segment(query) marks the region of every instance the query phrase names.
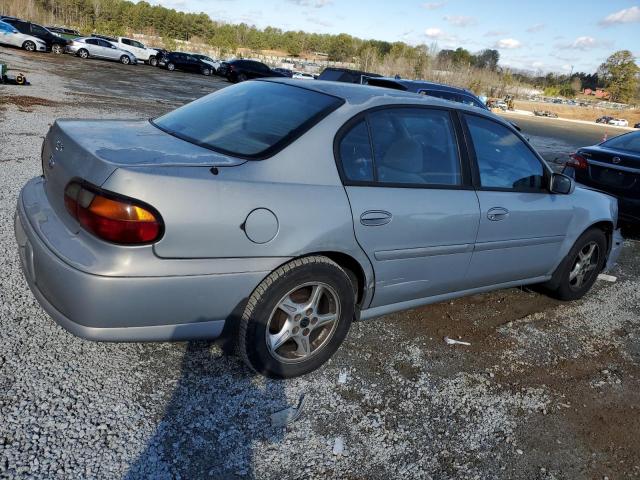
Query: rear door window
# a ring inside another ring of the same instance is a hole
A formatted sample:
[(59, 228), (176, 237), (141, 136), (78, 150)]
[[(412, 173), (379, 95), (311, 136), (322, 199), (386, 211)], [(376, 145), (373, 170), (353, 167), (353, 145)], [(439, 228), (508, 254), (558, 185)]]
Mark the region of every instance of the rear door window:
[(339, 152), (342, 168), (345, 176), (349, 181), (360, 182), (372, 182), (374, 179), (373, 158), (370, 139), (366, 121), (362, 118), (341, 140), (339, 148)]
[(244, 158), (265, 158), (276, 153), (305, 132), (323, 118), (341, 105), (344, 101), (333, 96), (293, 86), (263, 81), (252, 81), (225, 88), (186, 105), (154, 120), (154, 125), (167, 132), (180, 138), (216, 151)]

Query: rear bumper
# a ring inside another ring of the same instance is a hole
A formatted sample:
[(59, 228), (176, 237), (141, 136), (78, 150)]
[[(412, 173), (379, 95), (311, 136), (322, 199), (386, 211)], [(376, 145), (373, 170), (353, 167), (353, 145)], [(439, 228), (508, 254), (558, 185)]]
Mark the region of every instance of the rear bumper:
[[(47, 313), (61, 326), (75, 335), (92, 340), (105, 341), (173, 341), (199, 339), (212, 339), (220, 336), (227, 320), (235, 319), (251, 292), (269, 272), (252, 272), (198, 275), (171, 275), (173, 260), (156, 260), (166, 265), (166, 276), (131, 277), (96, 275), (82, 271), (64, 261), (33, 227), (32, 221), (54, 224), (57, 220), (47, 208), (25, 207), (23, 199), (25, 189), (42, 188), (42, 182), (31, 181), (24, 188), (19, 197), (15, 219), (15, 233), (25, 278), (36, 299)], [(57, 241), (65, 241), (58, 236)]]

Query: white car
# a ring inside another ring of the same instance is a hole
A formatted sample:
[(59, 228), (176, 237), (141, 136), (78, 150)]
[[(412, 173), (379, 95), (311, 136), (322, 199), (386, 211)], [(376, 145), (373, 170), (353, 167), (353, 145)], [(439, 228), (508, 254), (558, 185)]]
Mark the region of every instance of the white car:
[(40, 39), (33, 36), (21, 33), (10, 24), (0, 21), (0, 44), (12, 45), (21, 48), (23, 48), (28, 51), (39, 51), (46, 52), (47, 50), (46, 43)]
[(308, 80), (314, 80), (315, 78), (311, 74), (303, 72), (295, 72), (292, 77), (293, 79)]
[(158, 50), (146, 47), (145, 45), (138, 41), (125, 37), (118, 37), (111, 42), (122, 50), (132, 53), (138, 60), (146, 63), (152, 66), (157, 66), (158, 56)]
[(614, 118), (614, 119), (609, 120), (608, 124), (610, 125), (627, 127), (628, 125), (628, 121), (625, 119), (618, 119)]

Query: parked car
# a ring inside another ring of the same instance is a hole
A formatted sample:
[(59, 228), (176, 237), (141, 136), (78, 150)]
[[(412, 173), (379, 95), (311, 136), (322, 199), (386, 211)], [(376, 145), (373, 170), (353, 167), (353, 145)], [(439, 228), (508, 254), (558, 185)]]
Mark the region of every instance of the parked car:
[(59, 35), (64, 38), (68, 40), (72, 40), (78, 38), (82, 36), (77, 30), (70, 29), (65, 27), (50, 26), (46, 26), (47, 30), (51, 32)]
[(366, 78), (381, 77), (381, 75), (363, 71), (341, 68), (328, 67), (324, 69), (317, 79), (327, 81), (335, 81), (349, 83), (364, 84)]
[(217, 74), (220, 66), (222, 62), (220, 60), (212, 59), (212, 58), (205, 55), (199, 54), (190, 54), (207, 64), (211, 67), (213, 73)]
[(222, 63), (219, 69), (219, 75), (226, 77), (229, 82), (234, 83), (242, 82), (251, 79), (273, 77), (285, 77), (285, 75), (273, 70), (265, 64), (254, 60), (238, 59)]
[(91, 57), (109, 60), (114, 60), (126, 65), (133, 65), (137, 64), (137, 60), (134, 54), (127, 51), (120, 49), (110, 42), (96, 37), (82, 37), (72, 41), (72, 43), (67, 47), (67, 51), (78, 56), (84, 60)]
[(625, 119), (620, 119), (614, 118), (608, 121), (609, 126), (610, 125), (627, 127), (628, 125), (628, 121)]
[(57, 54), (62, 54), (70, 41), (56, 34), (51, 32), (44, 27), (24, 20), (5, 17), (4, 22), (11, 25), (22, 34), (29, 35), (37, 38), (44, 42), (47, 50)]
[(313, 80), (315, 79), (313, 75), (305, 72), (295, 72), (292, 76), (292, 78), (302, 80)]
[(138, 61), (144, 62), (152, 66), (157, 66), (157, 62), (158, 50), (146, 47), (143, 43), (126, 37), (116, 37), (112, 43), (122, 50), (128, 51), (134, 55)]
[(281, 74), (285, 77), (292, 78), (294, 74), (295, 73), (291, 70), (286, 68), (279, 67), (277, 67), (272, 69), (273, 71)]
[(534, 112), (533, 112), (535, 116), (539, 116), (553, 118), (558, 118), (558, 115), (554, 112), (553, 112), (546, 110), (534, 110)]
[(619, 206), (621, 220), (636, 224), (640, 223), (640, 132), (630, 132), (610, 139), (596, 145), (582, 148), (572, 155), (565, 172), (574, 177), (576, 181), (589, 187), (603, 191), (617, 198)]
[(0, 21), (0, 44), (11, 45), (19, 48), (23, 48), (28, 51), (37, 51), (46, 52), (47, 48), (46, 43), (40, 39), (33, 36), (21, 33), (12, 25), (3, 21)]
[(511, 125), (489, 111), (411, 93), (336, 83), (271, 79), (246, 82), (218, 91), (153, 120), (57, 120), (51, 127), (42, 146), (43, 175), (28, 181), (19, 195), (15, 228), (24, 275), (37, 300), (56, 321), (71, 332), (93, 340), (132, 341), (207, 339), (235, 329), (238, 351), (252, 369), (268, 376), (289, 377), (304, 374), (322, 365), (339, 348), (354, 318), (366, 319), (474, 293), (527, 284), (541, 284), (561, 300), (579, 299), (591, 288), (599, 272), (616, 260), (622, 241), (617, 228), (617, 201), (612, 197), (578, 186), (567, 176), (554, 172)]
[(471, 91), (458, 87), (419, 80), (409, 80), (397, 78), (373, 77), (365, 77), (364, 83), (372, 86), (376, 86), (417, 93), (423, 95), (440, 98), (470, 105), (486, 110), (489, 108), (475, 95)]
[(640, 121), (638, 124), (637, 122), (634, 126), (634, 128), (640, 128)]
[(601, 116), (594, 121), (597, 123), (609, 124), (608, 123), (609, 121), (613, 119), (613, 117), (609, 116)]
[(158, 66), (166, 69), (171, 72), (177, 70), (181, 70), (186, 72), (199, 73), (208, 76), (212, 75), (214, 73), (213, 68), (210, 64), (198, 58), (192, 54), (183, 52), (169, 52), (161, 57)]

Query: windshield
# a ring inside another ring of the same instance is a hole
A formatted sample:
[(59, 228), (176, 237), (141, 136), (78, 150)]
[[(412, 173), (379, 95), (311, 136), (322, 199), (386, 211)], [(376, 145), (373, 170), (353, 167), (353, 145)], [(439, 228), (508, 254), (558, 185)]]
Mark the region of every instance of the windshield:
[(601, 146), (608, 148), (625, 150), (630, 151), (636, 153), (640, 153), (640, 132), (632, 132), (630, 133), (621, 135), (613, 138), (602, 143)]
[(296, 138), (303, 134), (319, 121), (342, 104), (342, 100), (332, 96), (289, 85), (262, 81), (249, 81), (230, 87), (225, 88), (186, 105), (152, 121), (154, 125), (166, 132), (189, 142), (223, 153), (246, 158), (265, 158), (274, 154)]

